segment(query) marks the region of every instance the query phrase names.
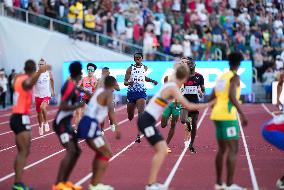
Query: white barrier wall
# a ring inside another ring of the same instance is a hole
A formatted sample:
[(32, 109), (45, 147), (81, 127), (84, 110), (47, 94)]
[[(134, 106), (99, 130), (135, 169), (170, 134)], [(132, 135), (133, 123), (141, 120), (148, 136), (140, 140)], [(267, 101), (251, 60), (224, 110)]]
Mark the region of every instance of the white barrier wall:
[(4, 68), (8, 75), (14, 67), (18, 73), (23, 71), (24, 63), (28, 58), (37, 61), (41, 58), (44, 58), (48, 63), (52, 65), (53, 73), (55, 80), (55, 87), (57, 94), (58, 94), (62, 81), (62, 64), (67, 61), (75, 60), (94, 61), (129, 61), (133, 60), (132, 57), (121, 54), (89, 43), (71, 39), (67, 36), (56, 32), (51, 32), (45, 29), (26, 24), (22, 22), (12, 19), (0, 16), (0, 68)]

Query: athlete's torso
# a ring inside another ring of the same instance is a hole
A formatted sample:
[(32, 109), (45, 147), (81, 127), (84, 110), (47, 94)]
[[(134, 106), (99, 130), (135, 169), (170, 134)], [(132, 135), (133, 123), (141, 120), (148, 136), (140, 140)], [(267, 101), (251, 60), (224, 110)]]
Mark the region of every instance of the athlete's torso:
[(43, 98), (45, 97), (49, 97), (51, 96), (50, 87), (50, 76), (49, 71), (45, 71), (47, 72), (42, 73), (38, 79), (35, 85), (34, 92), (35, 97)]
[[(229, 71), (225, 73), (221, 76), (221, 77), (217, 79), (215, 88), (214, 89), (216, 98), (216, 102), (212, 110), (211, 117), (212, 120), (236, 120), (237, 118), (237, 111), (235, 107), (229, 99), (229, 94), (230, 82), (232, 78), (236, 75), (233, 71)], [(238, 101), (240, 97), (240, 86), (238, 86), (236, 90), (236, 97)]]
[(184, 96), (188, 101), (196, 103), (200, 102), (199, 101), (198, 94), (198, 88), (200, 88), (203, 84), (204, 86), (204, 79), (202, 75), (198, 73), (195, 73), (195, 75), (191, 77), (187, 78), (189, 79), (184, 83), (184, 87), (183, 92)]
[(144, 65), (139, 66), (133, 65), (131, 67), (131, 73), (129, 81), (133, 81), (134, 82), (133, 85), (128, 87), (128, 91), (133, 91), (138, 92), (147, 90), (145, 88), (145, 82), (146, 70)]

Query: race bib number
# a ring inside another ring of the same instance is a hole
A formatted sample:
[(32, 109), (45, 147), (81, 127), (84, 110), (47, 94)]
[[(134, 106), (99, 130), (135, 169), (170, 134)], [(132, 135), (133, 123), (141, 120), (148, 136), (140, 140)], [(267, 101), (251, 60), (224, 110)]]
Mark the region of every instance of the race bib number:
[(30, 124), (30, 120), (29, 116), (25, 115), (22, 115), (22, 124), (25, 125), (29, 125)]
[(237, 132), (235, 127), (234, 126), (232, 127), (227, 128), (227, 137), (233, 137), (237, 135)]
[(153, 126), (150, 126), (144, 129), (144, 130), (146, 137), (150, 137), (154, 135), (155, 135), (155, 131)]
[(96, 133), (97, 123), (93, 122), (92, 122), (90, 126), (90, 128), (88, 133), (88, 137), (92, 138), (93, 136), (94, 138), (95, 131)]
[(216, 91), (224, 91), (226, 86), (226, 81), (224, 80), (217, 80), (215, 88)]
[(68, 133), (64, 133), (60, 135), (60, 139), (62, 144), (64, 144), (68, 142), (69, 142), (69, 140), (70, 138)]
[(196, 86), (186, 86), (184, 89), (184, 94), (198, 94), (198, 87)]
[(100, 137), (95, 138), (94, 140), (94, 144), (95, 144), (97, 148), (99, 148), (105, 145), (105, 141), (104, 141), (103, 137), (100, 136)]

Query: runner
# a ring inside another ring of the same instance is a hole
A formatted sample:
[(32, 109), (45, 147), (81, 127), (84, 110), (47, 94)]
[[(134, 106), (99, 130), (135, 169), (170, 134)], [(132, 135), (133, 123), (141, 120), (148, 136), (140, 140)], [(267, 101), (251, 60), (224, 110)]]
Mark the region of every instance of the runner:
[[(88, 63), (87, 66), (87, 70), (88, 74), (87, 76), (82, 78), (78, 85), (82, 89), (84, 93), (83, 92), (82, 100), (86, 103), (84, 104), (88, 104), (89, 101), (96, 88), (97, 80), (94, 75), (95, 71), (96, 71), (97, 67), (96, 65), (92, 63)], [(80, 120), (85, 109), (85, 105), (83, 108), (80, 108), (76, 110), (75, 115), (75, 124), (77, 127), (77, 125)]]
[(149, 179), (148, 180), (148, 185), (144, 188), (147, 190), (166, 190), (167, 188), (163, 184), (157, 183), (157, 176), (161, 166), (167, 153), (167, 145), (159, 131), (157, 127), (155, 127), (156, 122), (159, 118), (171, 99), (177, 99), (182, 105), (188, 109), (193, 110), (201, 109), (207, 107), (213, 103), (208, 103), (200, 105), (193, 103), (188, 102), (182, 95), (179, 89), (188, 77), (189, 72), (187, 66), (181, 65), (176, 68), (175, 75), (174, 79), (163, 85), (156, 95), (152, 98), (146, 108), (144, 113), (142, 113), (138, 119), (138, 126), (139, 130), (143, 133), (148, 141), (153, 147), (155, 150), (155, 155), (153, 156)]
[(71, 123), (74, 111), (79, 108), (83, 107), (85, 104), (84, 100), (79, 102), (80, 98), (80, 92), (77, 86), (78, 82), (82, 79), (82, 66), (80, 62), (74, 61), (76, 62), (71, 63), (69, 67), (69, 71), (71, 76), (64, 84), (61, 90), (61, 101), (58, 112), (54, 121), (53, 126), (54, 130), (58, 136), (61, 143), (66, 150), (66, 153), (60, 164), (57, 179), (55, 185), (53, 185), (52, 190), (80, 190), (81, 188), (80, 186), (76, 186), (68, 180), (69, 177), (80, 155), (81, 151), (78, 145), (75, 129), (71, 127)]
[[(186, 58), (189, 69), (189, 76), (187, 80), (184, 84), (184, 88), (183, 93), (185, 98), (189, 101), (195, 103), (199, 103), (199, 99), (203, 97), (204, 95), (205, 90), (204, 83), (204, 79), (202, 75), (196, 72), (195, 71), (195, 62), (193, 58), (189, 57), (190, 58)], [(197, 123), (198, 119), (199, 111), (188, 111), (187, 109), (183, 108), (182, 107), (181, 114), (181, 122), (184, 124), (185, 128), (185, 141), (188, 142), (190, 137), (191, 137), (190, 143), (188, 147), (188, 148), (192, 153), (196, 153), (196, 151), (194, 147), (193, 146), (197, 131)], [(185, 61), (185, 57), (181, 60)]]
[(29, 114), (30, 114), (30, 107), (32, 103), (32, 88), (36, 83), (42, 73), (44, 73), (47, 69), (51, 69), (49, 65), (45, 65), (39, 68), (36, 73), (36, 66), (35, 62), (31, 60), (26, 60), (24, 70), (26, 74), (20, 74), (16, 76), (14, 84), (14, 105), (12, 109), (12, 114), (10, 120), (10, 125), (11, 129), (15, 134), (15, 139), (18, 152), (15, 161), (14, 165), (15, 175), (15, 180), (12, 189), (15, 190), (23, 189), (24, 190), (31, 190), (33, 189), (25, 185), (22, 181), (23, 169), (26, 163), (26, 161), (30, 151), (31, 137), (31, 130)]
[[(150, 82), (157, 86), (158, 82), (147, 77), (146, 76), (147, 66), (143, 65), (142, 63), (143, 57), (142, 53), (136, 53), (135, 52), (134, 57), (135, 64), (130, 66), (127, 70), (126, 73), (124, 81), (124, 86), (128, 86), (127, 97), (127, 107), (128, 119), (131, 121), (134, 117), (135, 108), (137, 108), (138, 112), (138, 116), (139, 115), (144, 112), (144, 111), (146, 104), (146, 100), (147, 96), (146, 93), (145, 82)], [(137, 137), (135, 142), (139, 143), (141, 142), (140, 138), (140, 134), (138, 133)]]
[[(110, 72), (108, 67), (104, 67), (102, 70), (101, 78), (99, 79), (98, 80), (97, 84), (96, 89), (101, 88), (105, 87), (104, 86), (104, 82), (106, 77), (110, 75)], [(109, 116), (109, 121), (110, 127), (113, 132), (115, 131), (115, 127), (116, 127), (110, 117)], [(112, 110), (114, 113), (116, 104), (115, 97), (116, 96), (113, 96), (113, 108), (112, 106), (113, 110)], [(116, 82), (115, 88), (114, 86), (114, 90), (119, 91), (120, 91), (120, 88), (118, 84)], [(103, 121), (101, 124), (102, 133), (104, 134), (104, 126), (105, 122)]]
[[(50, 71), (46, 70), (45, 72), (41, 74), (35, 85), (34, 92), (35, 99), (36, 109), (38, 116), (37, 115), (39, 126), (39, 134), (43, 136), (44, 131), (47, 132), (50, 130), (49, 125), (47, 121), (47, 107), (51, 98), (55, 95), (54, 90), (54, 82), (52, 74)], [(38, 65), (40, 67), (39, 68), (46, 65), (46, 61), (42, 59), (41, 59)], [(50, 86), (51, 88), (51, 93), (50, 90)]]
[[(111, 186), (102, 184), (101, 180), (104, 174), (108, 164), (108, 162), (112, 155), (109, 146), (103, 137), (102, 132), (100, 126), (105, 119), (109, 112), (109, 116), (115, 125), (117, 125), (114, 114), (112, 101), (113, 99), (113, 91), (116, 85), (117, 87), (117, 82), (115, 78), (111, 76), (107, 76), (104, 80), (104, 88), (98, 88), (88, 104), (86, 111), (78, 126), (78, 138), (86, 139), (88, 146), (95, 151), (96, 151), (96, 155), (93, 162), (93, 175), (89, 186), (89, 190), (111, 190), (115, 189)], [(119, 139), (120, 137), (120, 132), (118, 127), (116, 127), (116, 138)]]
[[(218, 150), (215, 163), (216, 165), (216, 171), (217, 177), (216, 182), (215, 189), (218, 190), (226, 188), (226, 190), (244, 190), (245, 188), (239, 186), (233, 183), (233, 178), (235, 170), (237, 153), (238, 153), (239, 126), (237, 117), (237, 113), (239, 113), (243, 128), (247, 125), (247, 119), (242, 111), (238, 102), (240, 95), (240, 78), (237, 72), (243, 58), (242, 53), (234, 52), (228, 55), (230, 70), (217, 79), (215, 88), (214, 88), (212, 93), (211, 98), (216, 98), (216, 102), (212, 110), (210, 119), (214, 121), (216, 128), (216, 136), (218, 143)], [(228, 152), (227, 159), (226, 157), (227, 175), (226, 184), (223, 184), (222, 179), (223, 158), (226, 152)]]

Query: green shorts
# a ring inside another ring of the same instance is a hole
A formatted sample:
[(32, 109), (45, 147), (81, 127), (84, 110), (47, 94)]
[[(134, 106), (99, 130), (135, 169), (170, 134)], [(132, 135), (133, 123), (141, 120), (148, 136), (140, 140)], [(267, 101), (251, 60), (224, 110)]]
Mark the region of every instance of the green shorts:
[(218, 140), (235, 140), (239, 139), (239, 125), (237, 120), (232, 120), (224, 121), (214, 120), (214, 121), (216, 128), (216, 136)]
[(181, 108), (181, 104), (179, 103), (171, 102), (166, 108), (163, 113), (162, 116), (168, 118), (172, 115), (175, 116), (179, 116), (180, 114)]

